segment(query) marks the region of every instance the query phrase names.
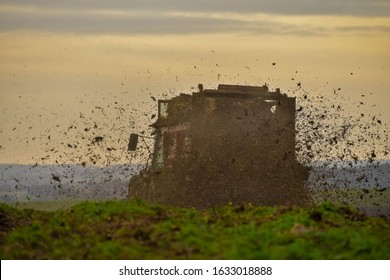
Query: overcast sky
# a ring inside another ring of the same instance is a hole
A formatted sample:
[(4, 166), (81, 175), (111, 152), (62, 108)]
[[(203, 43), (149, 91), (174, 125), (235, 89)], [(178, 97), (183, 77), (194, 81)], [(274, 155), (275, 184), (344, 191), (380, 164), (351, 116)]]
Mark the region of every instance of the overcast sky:
[(388, 16), (390, 11), (390, 3), (386, 0), (297, 0), (243, 0), (239, 1), (233, 0), (200, 0), (196, 1), (188, 0), (118, 0), (111, 1), (101, 0), (69, 0), (65, 1), (37, 0), (32, 1), (26, 0), (0, 0), (1, 5), (12, 5), (36, 7), (47, 9), (49, 8), (54, 9), (87, 10), (94, 9), (109, 10), (113, 9), (120, 10), (172, 11), (232, 12), (237, 13), (266, 13), (303, 15), (301, 14), (320, 15), (326, 14), (341, 15), (368, 16)]
[[(257, 33), (272, 33), (283, 29), (286, 33), (307, 34), (318, 34), (325, 31), (329, 31), (329, 26), (314, 26), (307, 24), (299, 26), (278, 20), (281, 16), (319, 16), (380, 17), (390, 17), (390, 2), (386, 0), (342, 0), (324, 0), (275, 0), (271, 1), (261, 0), (200, 0), (196, 1), (170, 0), (134, 0), (130, 1), (122, 0), (111, 1), (99, 0), (77, 0), (61, 1), (39, 0), (34, 1), (22, 0), (0, 0), (0, 31), (32, 30), (37, 31), (62, 32), (88, 34), (106, 33), (129, 34), (193, 33), (216, 32), (232, 32), (243, 31)], [(334, 29), (340, 31), (362, 30), (367, 31), (389, 32), (390, 28), (388, 22), (378, 21), (366, 26), (355, 19), (354, 24), (346, 26), (330, 26)]]

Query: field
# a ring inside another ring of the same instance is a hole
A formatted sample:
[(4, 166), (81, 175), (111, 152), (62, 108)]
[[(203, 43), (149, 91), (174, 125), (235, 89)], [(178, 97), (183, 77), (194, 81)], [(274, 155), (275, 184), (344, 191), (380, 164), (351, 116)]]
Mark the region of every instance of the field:
[(383, 217), (369, 217), (350, 207), (325, 203), (310, 208), (278, 207), (255, 207), (251, 205), (231, 205), (202, 211), (149, 204), (142, 201), (108, 201), (104, 202), (84, 202), (54, 211), (44, 211), (18, 208), (0, 203), (0, 258), (5, 259), (390, 259), (390, 220)]
[(314, 205), (322, 203), (329, 201), (333, 203), (351, 206), (360, 210), (366, 214), (372, 216), (384, 216), (390, 219), (390, 188), (372, 188), (368, 189), (364, 188), (353, 188), (336, 189), (325, 189), (313, 191), (310, 194), (311, 200)]

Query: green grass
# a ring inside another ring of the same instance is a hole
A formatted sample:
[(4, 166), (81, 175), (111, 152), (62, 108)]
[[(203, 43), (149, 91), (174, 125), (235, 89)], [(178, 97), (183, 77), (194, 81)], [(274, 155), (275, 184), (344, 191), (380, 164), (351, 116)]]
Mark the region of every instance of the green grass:
[(84, 202), (83, 201), (75, 199), (66, 199), (64, 200), (40, 201), (28, 201), (18, 202), (17, 204), (13, 204), (16, 208), (25, 209), (31, 209), (43, 211), (48, 211), (63, 210), (68, 209), (82, 202)]
[(311, 190), (310, 196), (313, 204), (319, 204), (330, 201), (330, 202), (338, 204), (348, 205), (361, 210), (370, 215), (378, 216), (382, 215), (386, 216), (390, 218), (390, 188), (384, 188), (380, 189), (376, 188), (365, 189), (351, 188), (343, 188), (333, 189), (321, 189)]
[(0, 204), (0, 259), (390, 259), (390, 223), (388, 219), (367, 217), (352, 208), (325, 203), (311, 208), (261, 207), (230, 205), (205, 211), (176, 208), (150, 204), (140, 201), (109, 201), (105, 202), (84, 202), (70, 208), (48, 212), (29, 209), (22, 209)]

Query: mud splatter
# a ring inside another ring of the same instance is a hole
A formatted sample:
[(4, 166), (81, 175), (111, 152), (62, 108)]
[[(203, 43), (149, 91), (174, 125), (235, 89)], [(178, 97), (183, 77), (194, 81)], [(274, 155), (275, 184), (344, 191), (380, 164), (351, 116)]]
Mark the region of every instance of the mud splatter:
[[(311, 172), (308, 186), (318, 189), (334, 190), (342, 186), (349, 187), (364, 184), (363, 189), (377, 188), (382, 189), (390, 186), (382, 160), (389, 158), (389, 144), (388, 129), (374, 105), (370, 105), (369, 99), (372, 93), (361, 94), (358, 100), (347, 97), (342, 88), (336, 85), (332, 91), (314, 94), (306, 90), (304, 81), (298, 81), (295, 87), (286, 91), (289, 96), (297, 98), (295, 127), (297, 131), (295, 151), (298, 161), (307, 166), (314, 167), (315, 172)], [(149, 94), (150, 98), (149, 109), (145, 111), (134, 107), (123, 99), (123, 94), (115, 101), (108, 101), (103, 95), (87, 106), (83, 105), (83, 110), (66, 122), (58, 116), (59, 123), (49, 128), (41, 135), (27, 136), (13, 139), (22, 145), (34, 142), (42, 142), (43, 152), (32, 159), (35, 164), (31, 166), (31, 172), (38, 166), (53, 165), (48, 175), (53, 185), (57, 187), (60, 182), (52, 178), (50, 174), (61, 174), (61, 188), (56, 189), (60, 195), (67, 189), (65, 184), (71, 184), (75, 190), (82, 183), (94, 180), (93, 175), (86, 173), (83, 180), (77, 177), (71, 166), (79, 164), (83, 168), (92, 166), (101, 167), (108, 180), (113, 180), (118, 170), (103, 168), (117, 164), (126, 166), (119, 172), (127, 172), (125, 176), (129, 178), (137, 172), (129, 166), (133, 164), (146, 163), (151, 155), (143, 145), (134, 153), (127, 152), (128, 135), (133, 132), (151, 136), (152, 130), (147, 126), (156, 120), (155, 100), (171, 98), (178, 95), (175, 91), (165, 92), (158, 95), (145, 92), (139, 94)], [(34, 130), (27, 119), (20, 119), (10, 132), (20, 129)], [(363, 191), (353, 195), (360, 201), (366, 201), (372, 193)], [(18, 178), (6, 181), (18, 190), (25, 187), (18, 182)], [(229, 162), (229, 166), (240, 166), (240, 160), (236, 157), (232, 157)], [(29, 117), (35, 119), (43, 119), (47, 113), (43, 112)], [(69, 173), (56, 172), (56, 164)], [(217, 170), (212, 168), (209, 161), (204, 163), (207, 170)], [(72, 190), (71, 195), (76, 197), (77, 192)], [(81, 96), (76, 102), (83, 103)], [(0, 149), (5, 150), (6, 146), (2, 144)], [(153, 146), (153, 142), (149, 140), (148, 145)], [(220, 173), (222, 178), (224, 173), (222, 168)], [(31, 198), (31, 193), (25, 196)], [(22, 98), (19, 102), (26, 102)]]
[[(387, 129), (380, 119), (380, 115), (375, 115), (375, 105), (370, 111), (365, 107), (365, 103), (361, 101), (354, 102), (340, 94), (341, 88), (320, 96), (311, 94), (302, 88), (302, 83), (298, 81), (296, 89), (292, 90), (291, 95), (297, 97), (297, 108), (295, 114), (295, 126), (297, 130), (295, 150), (299, 162), (311, 168), (309, 181), (298, 186), (292, 177), (302, 178), (298, 169), (292, 166), (286, 169), (280, 166), (288, 157), (288, 153), (283, 156), (279, 153), (288, 143), (281, 130), (271, 145), (267, 144), (270, 136), (266, 133), (267, 128), (276, 124), (257, 120), (252, 116), (263, 111), (250, 110), (253, 122), (260, 125), (259, 129), (264, 129), (264, 133), (268, 135), (266, 141), (261, 141), (261, 134), (252, 138), (258, 141), (252, 144), (250, 135), (243, 132), (230, 135), (236, 128), (233, 122), (240, 122), (239, 127), (249, 126), (242, 120), (248, 117), (248, 108), (242, 108), (242, 115), (231, 108), (219, 119), (206, 110), (200, 115), (205, 116), (205, 120), (200, 119), (196, 121), (199, 126), (188, 133), (178, 135), (182, 128), (175, 129), (171, 144), (162, 148), (166, 158), (170, 157), (169, 153), (170, 145), (175, 148), (177, 155), (182, 155), (180, 138), (192, 137), (200, 146), (196, 148), (198, 155), (189, 159), (181, 157), (178, 164), (165, 162), (173, 168), (174, 172), (165, 169), (156, 173), (150, 172), (144, 173), (141, 177), (133, 179), (133, 192), (130, 185), (130, 198), (139, 197), (182, 206), (191, 205), (197, 207), (212, 206), (219, 203), (225, 204), (230, 200), (237, 203), (246, 202), (269, 205), (282, 204), (300, 204), (307, 197), (299, 186), (306, 185), (316, 200), (327, 200), (331, 197), (333, 201), (344, 203), (355, 201), (356, 193), (365, 203), (360, 204), (367, 206), (368, 199), (362, 198), (364, 192), (349, 192), (349, 197), (343, 192), (339, 192), (340, 188), (362, 188), (362, 184), (357, 186), (356, 182), (365, 181), (364, 189), (373, 189), (379, 186), (379, 178), (375, 178), (376, 182), (368, 181), (368, 177), (379, 176), (387, 187), (390, 186), (390, 178), (386, 177), (387, 168), (381, 168), (379, 159), (386, 158), (389, 151)], [(169, 126), (186, 123), (195, 109), (182, 95), (183, 102), (177, 102), (179, 97), (173, 98), (168, 105)], [(222, 106), (212, 102), (208, 105), (212, 112), (216, 106), (223, 112)], [(385, 212), (390, 210), (389, 201), (384, 197), (382, 206), (386, 208)], [(265, 154), (275, 154), (274, 158), (255, 160)], [(157, 119), (157, 139), (161, 125)], [(330, 195), (328, 190), (335, 190), (339, 195)], [(231, 174), (239, 174), (235, 181)], [(259, 193), (264, 197), (255, 200)], [(275, 108), (271, 108), (271, 113), (275, 114)], [(371, 199), (373, 192), (368, 190)], [(183, 111), (184, 106), (189, 109)], [(359, 110), (351, 110), (351, 107)]]

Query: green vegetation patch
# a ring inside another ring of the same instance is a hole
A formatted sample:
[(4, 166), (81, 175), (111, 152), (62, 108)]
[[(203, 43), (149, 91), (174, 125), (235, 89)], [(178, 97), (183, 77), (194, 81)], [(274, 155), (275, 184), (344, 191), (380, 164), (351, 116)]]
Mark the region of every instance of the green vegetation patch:
[(15, 208), (0, 203), (0, 259), (390, 259), (390, 222), (387, 218), (367, 217), (353, 208), (325, 203), (311, 208), (239, 206), (233, 205), (201, 211), (150, 204), (140, 201), (110, 201), (106, 202), (83, 202), (71, 208), (48, 212)]

